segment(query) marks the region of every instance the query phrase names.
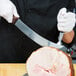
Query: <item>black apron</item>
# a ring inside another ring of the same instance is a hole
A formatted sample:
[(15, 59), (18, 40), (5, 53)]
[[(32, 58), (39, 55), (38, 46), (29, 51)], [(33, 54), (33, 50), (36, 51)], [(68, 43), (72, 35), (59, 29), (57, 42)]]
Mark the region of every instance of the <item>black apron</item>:
[[(57, 42), (58, 40), (59, 31), (57, 29), (57, 15), (60, 9), (64, 7), (68, 8), (69, 10), (73, 10), (72, 9), (74, 6), (73, 0), (31, 0), (33, 1), (29, 0), (13, 0), (11, 1), (15, 4), (21, 19), (24, 23), (25, 23), (36, 32), (42, 36), (54, 42)], [(26, 36), (18, 29), (12, 24), (6, 23), (8, 22), (3, 19), (1, 19), (0, 24), (0, 62), (26, 62), (27, 59), (32, 52), (37, 49), (41, 47)]]

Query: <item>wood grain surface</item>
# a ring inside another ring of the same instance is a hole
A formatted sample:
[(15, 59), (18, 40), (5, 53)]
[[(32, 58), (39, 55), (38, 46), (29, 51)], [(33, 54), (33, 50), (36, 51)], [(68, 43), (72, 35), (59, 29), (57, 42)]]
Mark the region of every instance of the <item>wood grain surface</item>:
[[(24, 76), (24, 75), (26, 72), (26, 64), (11, 64), (7, 63), (9, 64), (0, 64), (0, 76)], [(76, 64), (73, 64), (75, 72), (75, 76), (76, 76)]]

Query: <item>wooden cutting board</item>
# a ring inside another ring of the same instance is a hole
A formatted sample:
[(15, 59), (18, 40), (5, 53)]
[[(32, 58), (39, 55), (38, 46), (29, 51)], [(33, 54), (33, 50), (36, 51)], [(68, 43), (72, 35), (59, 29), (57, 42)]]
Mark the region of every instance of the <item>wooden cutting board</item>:
[[(24, 76), (26, 72), (26, 64), (11, 64), (7, 63), (9, 64), (0, 64), (0, 76)], [(75, 76), (76, 76), (76, 64), (73, 64), (75, 72)]]

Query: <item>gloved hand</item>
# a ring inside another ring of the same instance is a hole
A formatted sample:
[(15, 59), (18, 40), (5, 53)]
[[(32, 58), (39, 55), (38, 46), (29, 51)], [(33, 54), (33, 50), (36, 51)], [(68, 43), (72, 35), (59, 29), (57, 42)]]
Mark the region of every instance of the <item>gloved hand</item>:
[(19, 16), (16, 9), (15, 5), (9, 0), (0, 0), (0, 16), (7, 20), (9, 23), (12, 23), (13, 17), (14, 16), (19, 18)]
[(66, 8), (62, 8), (62, 10), (61, 8), (57, 16), (58, 25), (57, 23), (58, 30), (64, 32), (64, 33), (67, 32), (71, 32), (73, 29), (75, 25), (75, 14), (71, 12), (67, 12), (67, 9)]

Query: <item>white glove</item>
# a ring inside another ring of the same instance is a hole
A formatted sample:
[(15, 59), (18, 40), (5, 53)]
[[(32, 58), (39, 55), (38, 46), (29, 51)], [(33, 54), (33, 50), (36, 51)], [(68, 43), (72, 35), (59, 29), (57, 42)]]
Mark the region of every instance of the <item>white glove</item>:
[(12, 23), (13, 17), (14, 16), (19, 18), (19, 16), (16, 9), (15, 5), (9, 0), (0, 0), (0, 16), (7, 20), (9, 23)]
[(58, 25), (57, 23), (58, 30), (64, 32), (68, 32), (72, 31), (75, 25), (75, 14), (71, 12), (67, 12), (67, 9), (66, 8), (62, 8), (62, 10), (61, 8), (57, 16)]

